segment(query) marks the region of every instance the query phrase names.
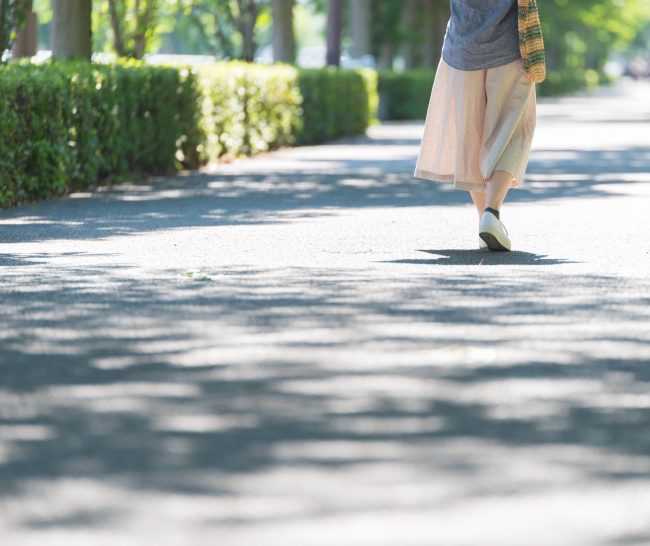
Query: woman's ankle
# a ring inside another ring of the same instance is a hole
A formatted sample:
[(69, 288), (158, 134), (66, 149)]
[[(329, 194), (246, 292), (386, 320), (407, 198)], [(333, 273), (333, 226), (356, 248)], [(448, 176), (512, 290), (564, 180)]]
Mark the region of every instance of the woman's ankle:
[(493, 207), (487, 206), (489, 207), (486, 207), (485, 211), (490, 212), (499, 219), (500, 219), (500, 213), (499, 209)]

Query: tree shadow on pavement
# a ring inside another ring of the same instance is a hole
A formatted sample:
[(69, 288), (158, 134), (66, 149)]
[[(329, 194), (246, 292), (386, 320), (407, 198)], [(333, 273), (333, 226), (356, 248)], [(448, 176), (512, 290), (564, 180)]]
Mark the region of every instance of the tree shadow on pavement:
[[(138, 511), (137, 494), (186, 495), (188, 499), (226, 498), (234, 507), (212, 510), (204, 525), (251, 524), (286, 516), (234, 508), (263, 499), (299, 499), (292, 518), (392, 507), (396, 499), (362, 477), (380, 465), (415, 473), (418, 482), (436, 491), (441, 477), (454, 483), (450, 492), (424, 505), (431, 508), (502, 495), (537, 495), (558, 485), (581, 492), (585, 479), (620, 486), (624, 481), (650, 480), (650, 407), (647, 403), (649, 299), (638, 297), (638, 285), (610, 290), (616, 279), (598, 275), (523, 274), (515, 278), (496, 274), (435, 275), (405, 278), (379, 286), (374, 275), (346, 270), (232, 268), (215, 274), (213, 282), (193, 283), (175, 271), (153, 281), (132, 278), (117, 267), (89, 272), (78, 270), (6, 277), (0, 318), (5, 326), (0, 351), (0, 499), (13, 524), (26, 529), (95, 527), (108, 528), (115, 522), (83, 511), (67, 496), (56, 501), (57, 514), (35, 518), (29, 507), (44, 489), (72, 481), (90, 488), (89, 498), (101, 500), (110, 486), (106, 511)], [(334, 492), (322, 485), (337, 474), (348, 475), (345, 487), (358, 495), (340, 506), (322, 501)], [(536, 461), (538, 470), (525, 477), (511, 472), (516, 461)], [(402, 509), (423, 508), (421, 497), (404, 495)], [(609, 355), (602, 349), (613, 344), (625, 351)], [(318, 479), (296, 482), (296, 471)], [(560, 482), (550, 469), (561, 466)]]
[[(330, 158), (328, 168), (310, 168), (310, 160), (304, 158), (289, 169), (272, 171), (267, 163), (256, 172), (255, 161), (244, 164), (244, 171), (201, 172), (116, 186), (96, 192), (18, 208), (0, 213), (0, 231), (3, 243), (16, 243), (56, 239), (97, 239), (147, 232), (192, 227), (294, 222), (335, 213), (339, 209), (376, 207), (469, 206), (468, 192), (453, 190), (449, 185), (413, 178), (415, 155), (397, 160), (379, 158), (346, 160)], [(637, 147), (614, 150), (539, 150), (533, 155), (524, 188), (510, 190), (508, 203), (537, 202), (565, 199), (615, 196), (634, 187), (634, 177), (646, 172), (650, 159), (650, 148)]]

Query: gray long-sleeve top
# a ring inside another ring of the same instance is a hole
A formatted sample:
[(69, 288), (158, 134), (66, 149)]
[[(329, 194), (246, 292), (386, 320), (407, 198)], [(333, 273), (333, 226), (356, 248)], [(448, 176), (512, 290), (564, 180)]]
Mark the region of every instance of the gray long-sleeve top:
[(517, 0), (451, 0), (451, 17), (448, 24), (442, 52), (443, 60), (452, 67), (462, 70), (475, 70), (491, 68), (510, 63), (520, 57), (517, 14)]

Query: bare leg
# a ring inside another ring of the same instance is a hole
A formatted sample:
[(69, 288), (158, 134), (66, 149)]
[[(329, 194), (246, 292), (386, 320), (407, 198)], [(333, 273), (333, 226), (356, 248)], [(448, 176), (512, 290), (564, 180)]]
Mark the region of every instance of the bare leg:
[(478, 214), (480, 219), (485, 209), (487, 200), (486, 193), (482, 192), (470, 192), (473, 201), (477, 209)]
[(487, 190), (486, 194), (487, 202), (487, 206), (496, 210), (499, 211), (501, 207), (512, 182), (513, 178), (511, 174), (505, 171), (494, 171), (491, 178), (487, 182)]

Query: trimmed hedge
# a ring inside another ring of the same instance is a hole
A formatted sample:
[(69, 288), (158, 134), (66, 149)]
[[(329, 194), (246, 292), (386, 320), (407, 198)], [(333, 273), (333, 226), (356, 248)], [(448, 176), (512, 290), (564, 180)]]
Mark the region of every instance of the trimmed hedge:
[(287, 145), (316, 143), (339, 137), (364, 133), (368, 125), (375, 122), (378, 102), (376, 72), (367, 69), (345, 70), (332, 68), (305, 70), (282, 64), (268, 66), (236, 62), (218, 63), (194, 70), (182, 67), (149, 66), (134, 62), (106, 65), (79, 63), (58, 63), (42, 65), (12, 65), (0, 68), (0, 207), (61, 194), (71, 190), (86, 188), (104, 180), (119, 180), (130, 176), (171, 173), (181, 167), (194, 168), (208, 160), (252, 154)]
[[(379, 82), (378, 87), (381, 99), (379, 111), (381, 119), (388, 120), (421, 120), (425, 119), (435, 75), (435, 71), (418, 69), (399, 72), (387, 70), (378, 71)], [(575, 92), (583, 89), (592, 88), (609, 81), (605, 76), (599, 75), (595, 70), (582, 70), (567, 69), (549, 71), (545, 82), (539, 85), (537, 89), (539, 96), (555, 96)]]
[(303, 69), (298, 72), (297, 84), (302, 100), (299, 115), (302, 121), (297, 128), (296, 140), (298, 144), (312, 144), (341, 137), (364, 133), (368, 126), (376, 122), (378, 101), (376, 72), (367, 69), (343, 70), (330, 67), (322, 69)]
[(297, 124), (297, 115), (301, 100), (296, 84), (296, 70), (288, 66), (269, 67), (234, 61), (229, 63), (216, 63), (199, 69), (199, 78), (203, 96), (202, 125), (207, 139), (204, 157), (213, 161), (225, 156), (249, 155), (294, 143)]
[[(207, 160), (248, 155), (294, 144), (311, 144), (364, 132), (377, 119), (378, 105), (383, 119), (424, 119), (435, 74), (432, 70), (389, 71), (325, 69), (301, 69), (281, 64), (267, 66), (235, 61), (214, 64), (194, 70), (181, 67), (148, 66), (135, 62), (106, 65), (79, 63), (0, 66), (0, 207), (65, 193), (73, 189), (87, 188), (103, 180), (119, 180), (129, 176), (170, 173), (182, 167), (195, 168)], [(596, 86), (605, 80), (594, 71), (550, 71), (546, 82), (538, 87), (539, 95), (550, 96)]]
[(380, 105), (379, 110), (381, 119), (393, 120), (425, 119), (435, 75), (435, 70), (416, 69), (400, 72), (389, 70), (382, 70), (378, 72), (378, 86), (380, 98)]
[(343, 70), (334, 68), (312, 69), (298, 69), (290, 65), (278, 64), (269, 66), (234, 61), (227, 63), (219, 63), (198, 69), (204, 97), (202, 112), (203, 128), (207, 138), (207, 147), (204, 156), (213, 161), (225, 156), (235, 157), (252, 154), (290, 145), (312, 144), (344, 136), (364, 133), (368, 125), (375, 122), (378, 102), (376, 73), (370, 70)]
[(21, 202), (63, 194), (72, 189), (88, 187), (103, 179), (118, 179), (137, 174), (157, 174), (173, 172), (183, 163), (189, 166), (197, 166), (196, 150), (200, 144), (201, 134), (196, 130), (198, 97), (194, 74), (170, 68), (135, 65), (91, 65), (83, 63), (36, 65), (13, 65), (0, 68), (0, 206), (9, 206)]
[(585, 89), (592, 89), (601, 84), (609, 83), (608, 77), (598, 74), (597, 70), (571, 69), (568, 68), (560, 70), (550, 70), (547, 75), (547, 79), (543, 83), (538, 86), (538, 95), (548, 97), (571, 93)]

